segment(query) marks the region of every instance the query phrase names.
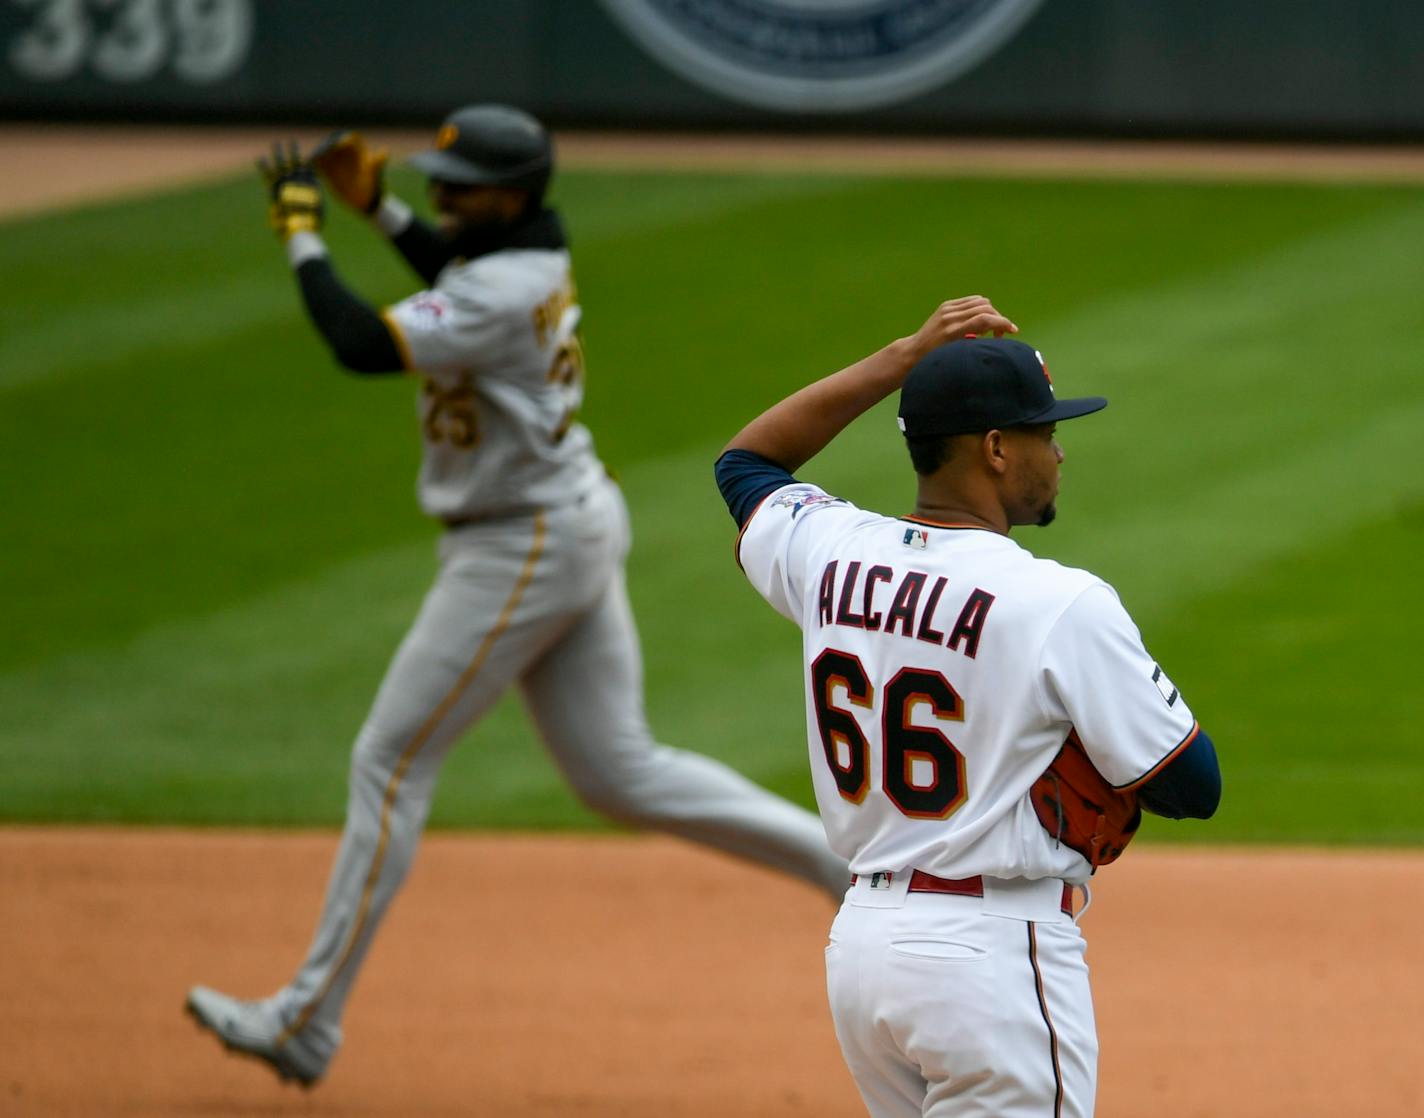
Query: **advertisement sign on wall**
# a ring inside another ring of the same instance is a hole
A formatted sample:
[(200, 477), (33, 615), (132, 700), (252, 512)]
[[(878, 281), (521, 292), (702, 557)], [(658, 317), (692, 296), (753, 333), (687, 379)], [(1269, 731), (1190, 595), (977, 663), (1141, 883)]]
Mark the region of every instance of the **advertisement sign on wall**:
[(87, 72), (106, 82), (124, 85), (168, 75), (177, 82), (201, 85), (220, 81), (236, 73), (247, 60), (252, 44), (253, 0), (133, 0), (97, 5), (77, 0), (12, 0), (13, 6), (29, 14), (5, 45), (7, 62), (17, 76), (38, 83), (62, 82)]
[(952, 81), (985, 59), (1013, 36), (1042, 0), (676, 0), (601, 0), (634, 40), (675, 72), (712, 91), (741, 102), (765, 108), (803, 113), (833, 113), (890, 106)]
[(456, 105), (484, 100), (516, 102), (558, 127), (876, 131), (993, 134), (1191, 135), (1424, 139), (1424, 4), (1343, 4), (1336, 0), (921, 0), (363, 0), (0, 0), (0, 116), (12, 118), (235, 121), (278, 120), (430, 125)]

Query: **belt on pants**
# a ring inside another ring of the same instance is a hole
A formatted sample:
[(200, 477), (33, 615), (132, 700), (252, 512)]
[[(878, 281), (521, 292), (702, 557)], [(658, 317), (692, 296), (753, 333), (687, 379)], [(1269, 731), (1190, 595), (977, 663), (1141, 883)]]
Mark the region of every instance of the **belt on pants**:
[[(911, 893), (926, 893), (983, 898), (985, 890), (983, 877), (979, 875), (960, 879), (948, 879), (935, 876), (919, 870), (912, 870), (907, 890)], [(1065, 915), (1073, 916), (1073, 885), (1064, 883), (1060, 908)], [(858, 882), (858, 875), (852, 875), (851, 884)]]

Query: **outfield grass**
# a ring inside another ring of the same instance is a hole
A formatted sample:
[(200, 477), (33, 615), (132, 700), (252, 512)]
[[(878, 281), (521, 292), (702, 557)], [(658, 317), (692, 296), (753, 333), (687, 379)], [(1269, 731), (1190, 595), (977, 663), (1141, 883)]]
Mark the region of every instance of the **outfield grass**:
[[(1222, 751), (1227, 786), (1221, 815), (1209, 825), (1148, 825), (1148, 837), (1217, 840), (1424, 843), (1424, 753), (1414, 743), (1420, 546), (1424, 539), (1423, 253), (1424, 195), (1418, 188), (896, 179), (866, 177), (567, 173), (557, 192), (573, 233), (591, 373), (586, 417), (634, 507), (636, 543), (629, 574), (646, 650), (650, 720), (662, 739), (720, 756), (770, 786), (808, 804), (797, 632), (758, 601), (729, 560), (733, 529), (711, 483), (710, 461), (743, 421), (790, 389), (914, 328), (941, 297), (990, 293), (1047, 355), (1061, 393), (1109, 395), (1109, 411), (1062, 430), (1067, 457), (1058, 524), (1020, 536), (1035, 551), (1093, 569), (1112, 581)], [(0, 269), (12, 279), (0, 315), (0, 499), (8, 527), (0, 559), (0, 819), (290, 824), (339, 822), (348, 742), (433, 572), (434, 531), (414, 509), (416, 442), (410, 381), (359, 382), (336, 371), (304, 317), (252, 182), (242, 181), (0, 225)], [(448, 761), (432, 820), (443, 826), (585, 827), (601, 825), (562, 788), (515, 704), (505, 702)], [(888, 407), (881, 407), (801, 473), (884, 512), (908, 509), (912, 487)], [(413, 289), (401, 265), (355, 220), (337, 213), (329, 231), (339, 269), (371, 299), (390, 302)]]

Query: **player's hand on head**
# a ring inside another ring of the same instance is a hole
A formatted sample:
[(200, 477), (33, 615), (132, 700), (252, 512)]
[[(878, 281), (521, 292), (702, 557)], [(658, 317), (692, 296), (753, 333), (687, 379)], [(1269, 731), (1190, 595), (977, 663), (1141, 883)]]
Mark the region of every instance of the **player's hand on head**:
[(996, 309), (988, 298), (975, 295), (949, 300), (939, 305), (915, 335), (915, 348), (921, 356), (942, 344), (969, 336), (993, 335), (999, 337), (1009, 333), (1017, 333), (1018, 328), (1012, 321)]
[(258, 159), (258, 169), (267, 187), (269, 200), (268, 213), (269, 225), (284, 242), (297, 232), (304, 231), (316, 232), (321, 229), (324, 213), (322, 189), (310, 162), (304, 159), (295, 141), (288, 141), (285, 147), (280, 143), (274, 143), (270, 158)]
[(384, 170), (389, 158), (388, 150), (371, 148), (359, 132), (338, 129), (313, 151), (311, 162), (326, 180), (332, 191), (344, 204), (361, 213), (372, 214), (379, 206), (384, 194)]

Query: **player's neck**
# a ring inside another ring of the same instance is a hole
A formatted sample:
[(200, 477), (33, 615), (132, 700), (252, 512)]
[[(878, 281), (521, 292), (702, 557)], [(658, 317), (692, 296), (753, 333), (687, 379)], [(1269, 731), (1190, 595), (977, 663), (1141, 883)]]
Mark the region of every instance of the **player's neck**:
[(981, 528), (1005, 535), (1009, 533), (1008, 517), (997, 503), (975, 500), (967, 494), (937, 492), (921, 483), (912, 517), (936, 524), (954, 526), (969, 526)]
[(951, 527), (972, 527), (986, 529), (1002, 535), (1009, 535), (1007, 522), (999, 521), (978, 514), (971, 510), (962, 507), (939, 505), (928, 505), (917, 502), (911, 518), (937, 525)]

